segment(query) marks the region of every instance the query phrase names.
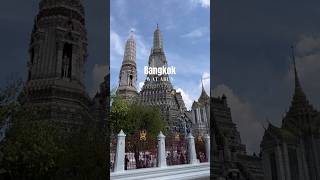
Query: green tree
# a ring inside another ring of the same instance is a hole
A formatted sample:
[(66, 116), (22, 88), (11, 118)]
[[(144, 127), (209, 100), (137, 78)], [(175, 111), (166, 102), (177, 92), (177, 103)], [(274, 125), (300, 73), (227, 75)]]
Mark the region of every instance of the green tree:
[(115, 95), (112, 99), (112, 103), (110, 115), (111, 130), (114, 134), (118, 133), (122, 129), (126, 133), (129, 138), (141, 130), (146, 130), (151, 136), (155, 138), (159, 132), (165, 130), (165, 123), (162, 118), (160, 111), (158, 107), (146, 106), (133, 101), (134, 102), (129, 103), (120, 97)]
[(22, 81), (20, 80), (14, 80), (14, 81), (7, 83), (7, 84), (4, 88), (0, 88), (0, 124), (2, 124), (10, 115), (11, 114), (17, 111), (18, 108), (19, 110), (20, 105), (17, 101), (18, 96), (21, 91), (22, 85)]
[(67, 132), (62, 128), (60, 123), (48, 120), (44, 120), (42, 114), (46, 113), (50, 113), (49, 109), (42, 107), (28, 107), (20, 105), (17, 99), (17, 90), (22, 88), (11, 88), (16, 85), (13, 85), (0, 91), (0, 119), (10, 117), (10, 126), (5, 139), (0, 145), (0, 149), (2, 156), (0, 163), (0, 168), (6, 171), (10, 179), (17, 180), (41, 180), (46, 179), (50, 180), (73, 179), (81, 180), (98, 179), (107, 179), (107, 159), (106, 128), (102, 128), (97, 123), (92, 121), (82, 122), (80, 126), (72, 132)]
[[(50, 179), (54, 172), (58, 167), (58, 162), (60, 157), (65, 151), (64, 145), (59, 139), (59, 130), (51, 122), (44, 120), (42, 121), (35, 118), (29, 118), (35, 115), (36, 110), (20, 110), (18, 114), (11, 120), (11, 126), (4, 143), (2, 147), (3, 157), (2, 166), (10, 175), (11, 179)], [(23, 113), (24, 114), (22, 119), (20, 119)]]
[(162, 118), (159, 110), (157, 107), (147, 106), (141, 105), (131, 104), (129, 108), (128, 117), (128, 122), (129, 122), (134, 125), (134, 129), (128, 132), (129, 136), (141, 130), (146, 130), (151, 137), (154, 138), (158, 135), (160, 131), (164, 131), (165, 127), (165, 124)]
[(134, 129), (133, 124), (127, 121), (128, 120), (129, 104), (124, 100), (120, 97), (116, 96), (112, 98), (112, 104), (110, 112), (110, 118), (111, 132), (113, 133), (117, 133), (122, 129), (127, 132), (128, 132)]
[(63, 144), (59, 144), (58, 138), (59, 140), (58, 129), (50, 122), (45, 120), (41, 121), (40, 120), (41, 113), (48, 113), (44, 108), (36, 107), (23, 107), (18, 101), (18, 97), (24, 96), (21, 92), (22, 88), (22, 81), (18, 80), (13, 82), (0, 90), (0, 118), (2, 123), (9, 118), (9, 129), (7, 130), (6, 137), (0, 146), (2, 155), (1, 164), (1, 168), (5, 169), (9, 175), (11, 179), (41, 179), (48, 178), (54, 170), (56, 168), (57, 160), (64, 151)]
[[(134, 152), (136, 162), (139, 162), (139, 152), (145, 150), (150, 151), (156, 149), (157, 141), (156, 137), (160, 131), (164, 131), (166, 125), (161, 115), (160, 111), (158, 107), (149, 106), (145, 106), (134, 101), (132, 101), (129, 103), (118, 96), (114, 95), (112, 96), (111, 117), (110, 115), (111, 130), (115, 135), (122, 129), (126, 135), (126, 142), (130, 144), (126, 145), (127, 151)], [(147, 134), (146, 141), (140, 139), (139, 134), (141, 130), (145, 130)], [(139, 163), (136, 163), (136, 169), (140, 167)]]
[(108, 171), (107, 166), (106, 157), (108, 156), (107, 152), (106, 135), (106, 130), (101, 128), (95, 124), (91, 122), (83, 122), (87, 125), (81, 127), (78, 131), (76, 131), (68, 136), (65, 140), (65, 144), (67, 144), (66, 152), (62, 154), (61, 160), (59, 166), (59, 168), (56, 173), (55, 179), (72, 179), (76, 180), (81, 179), (85, 180), (98, 179), (107, 179), (106, 172)]

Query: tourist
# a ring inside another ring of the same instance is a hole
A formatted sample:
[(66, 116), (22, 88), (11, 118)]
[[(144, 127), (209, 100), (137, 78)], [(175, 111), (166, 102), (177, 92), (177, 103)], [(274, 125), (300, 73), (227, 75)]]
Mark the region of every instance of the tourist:
[(128, 166), (129, 160), (127, 155), (125, 155), (125, 170), (129, 169), (128, 168)]

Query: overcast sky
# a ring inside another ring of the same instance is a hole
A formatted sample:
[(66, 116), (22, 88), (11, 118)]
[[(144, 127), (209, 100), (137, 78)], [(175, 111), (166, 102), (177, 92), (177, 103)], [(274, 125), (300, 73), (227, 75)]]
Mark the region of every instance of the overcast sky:
[[(38, 6), (39, 0), (30, 0), (26, 1), (22, 0), (12, 0), (8, 1), (2, 1), (0, 7), (0, 50), (1, 54), (0, 67), (0, 88), (9, 80), (12, 79), (21, 78), (26, 79), (28, 52), (30, 37), (33, 25), (33, 20), (38, 12)], [(89, 55), (86, 67), (86, 83), (88, 94), (93, 95), (97, 90), (98, 86), (103, 80), (106, 73), (107, 53), (105, 49), (107, 44), (107, 28), (106, 26), (108, 18), (108, 14), (107, 1), (95, 0), (91, 0), (89, 1), (85, 1), (84, 4), (86, 15), (86, 25), (88, 33), (88, 44), (89, 42), (88, 51)]]
[(205, 78), (204, 84), (208, 94), (210, 87), (210, 0), (168, 0), (164, 1), (154, 0), (115, 0), (111, 2), (111, 12), (110, 20), (111, 24), (110, 37), (111, 87), (116, 89), (119, 79), (119, 73), (123, 57), (125, 43), (129, 35), (130, 30), (134, 30), (136, 38), (137, 48), (137, 56), (138, 78), (137, 84), (140, 89), (145, 79), (144, 68), (148, 63), (150, 52), (153, 42), (153, 33), (156, 28), (156, 24), (158, 23), (163, 36), (164, 49), (169, 66), (175, 66), (177, 75), (171, 75), (174, 88), (181, 92), (186, 106), (190, 108), (193, 101), (199, 98), (201, 91), (201, 77)]
[[(296, 0), (269, 0), (261, 1), (253, 0), (231, 1), (220, 1), (215, 2), (216, 25), (212, 26), (216, 29), (215, 40), (215, 58), (212, 64), (214, 70), (213, 74), (215, 95), (226, 94), (232, 110), (233, 120), (237, 124), (243, 141), (247, 146), (249, 152), (258, 151), (263, 131), (262, 124), (266, 125), (266, 118), (276, 125), (280, 126), (283, 114), (289, 107), (293, 91), (293, 84), (290, 55), (290, 47), (293, 43), (296, 47), (298, 71), (303, 88), (310, 101), (316, 108), (320, 110), (320, 22), (320, 0), (310, 0), (306, 3)], [(110, 34), (111, 52), (111, 87), (116, 87), (123, 54), (123, 46), (130, 30), (135, 30), (138, 45), (137, 50), (138, 66), (139, 70), (138, 83), (144, 81), (142, 70), (143, 66), (147, 64), (151, 46), (153, 33), (158, 22), (163, 34), (165, 50), (169, 64), (177, 67), (177, 75), (173, 77), (173, 86), (183, 92), (183, 97), (189, 107), (193, 100), (197, 99), (200, 93), (200, 80), (202, 76), (209, 77), (209, 0), (170, 0), (166, 1), (150, 0), (113, 0), (111, 4), (111, 30)], [(1, 87), (8, 79), (26, 77), (26, 66), (30, 36), (33, 25), (33, 18), (38, 12), (38, 1), (34, 0), (30, 1), (13, 0), (1, 2), (0, 11), (0, 50), (1, 54), (0, 69), (0, 83)], [(86, 83), (88, 91), (91, 95), (95, 92), (106, 71), (106, 55), (107, 34), (106, 23), (108, 19), (107, 1), (95, 0), (86, 0), (85, 6), (89, 45), (89, 55), (86, 67)], [(207, 91), (209, 90), (209, 81), (204, 81)]]
[(213, 64), (214, 95), (220, 95), (224, 92), (228, 97), (229, 104), (232, 109), (233, 120), (237, 123), (243, 141), (247, 146), (249, 152), (255, 151), (258, 152), (263, 132), (262, 124), (266, 125), (266, 118), (276, 125), (280, 127), (283, 115), (289, 107), (293, 91), (294, 86), (292, 70), (290, 71), (292, 64), (290, 57), (291, 51), (290, 47), (293, 43), (296, 47), (297, 63), (298, 73), (304, 90), (311, 103), (318, 109), (320, 109), (320, 21), (320, 1), (316, 0), (311, 0), (305, 3), (297, 0), (266, 0), (262, 1), (252, 0), (243, 0), (241, 1), (216, 1), (215, 5), (216, 22), (215, 26), (216, 30), (215, 47), (215, 58)]

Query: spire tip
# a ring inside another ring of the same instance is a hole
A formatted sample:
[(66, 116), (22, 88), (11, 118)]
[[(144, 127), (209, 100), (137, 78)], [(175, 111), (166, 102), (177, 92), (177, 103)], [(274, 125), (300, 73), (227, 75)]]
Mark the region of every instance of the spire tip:
[(203, 77), (201, 77), (202, 90), (204, 90)]
[(135, 36), (134, 37), (135, 33), (135, 32), (133, 28), (131, 30), (130, 28), (129, 38), (134, 38)]

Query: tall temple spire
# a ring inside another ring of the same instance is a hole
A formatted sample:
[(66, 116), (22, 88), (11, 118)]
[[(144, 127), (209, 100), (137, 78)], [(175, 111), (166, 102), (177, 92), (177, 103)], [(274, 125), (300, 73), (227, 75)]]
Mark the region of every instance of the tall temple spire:
[(72, 128), (79, 125), (84, 120), (93, 119), (89, 111), (90, 99), (85, 89), (85, 70), (87, 58), (87, 31), (85, 25), (85, 15), (84, 8), (80, 0), (72, 0), (68, 1), (62, 0), (42, 0), (39, 4), (39, 11), (34, 21), (34, 27), (31, 35), (29, 47), (28, 74), (28, 78), (24, 89), (26, 96), (24, 106), (42, 106), (49, 109), (50, 113), (41, 115), (41, 119), (52, 120), (66, 125), (66, 130), (68, 127)]
[(126, 43), (124, 55), (123, 60), (123, 64), (126, 61), (134, 61), (135, 63), (136, 59), (136, 45), (135, 38), (133, 30), (131, 30), (129, 36), (129, 37)]
[(200, 102), (206, 102), (207, 99), (209, 99), (209, 97), (205, 90), (203, 82), (203, 78), (201, 78), (201, 83), (202, 87), (201, 94), (198, 100), (198, 102), (202, 103)]
[(292, 52), (292, 58), (294, 69), (295, 86), (294, 94), (293, 99), (293, 101), (299, 101), (300, 103), (303, 102), (307, 104), (307, 99), (300, 83), (298, 74), (297, 70), (295, 57), (294, 46), (291, 46)]
[(294, 46), (291, 46), (292, 52), (292, 57), (294, 69), (295, 83), (295, 89), (297, 90), (298, 88), (301, 89), (301, 87), (297, 71), (296, 62), (295, 57)]
[(71, 8), (72, 8), (72, 11), (77, 12), (83, 14), (84, 14), (84, 9), (82, 0), (67, 0), (69, 1), (61, 0), (41, 0), (39, 4), (39, 9), (41, 10), (45, 10), (49, 8), (65, 8), (66, 11), (59, 11), (62, 13), (69, 12), (66, 9)]
[(298, 75), (296, 64), (294, 48), (293, 44), (291, 47), (291, 55), (293, 67), (294, 75), (294, 80), (295, 86), (294, 84), (295, 88), (294, 91), (293, 100), (291, 101), (296, 102), (297, 99), (302, 99), (300, 98), (304, 96), (304, 94), (302, 90)]
[(136, 58), (136, 45), (135, 38), (133, 30), (131, 30), (127, 41), (125, 47), (124, 55), (119, 77), (119, 86), (117, 90), (117, 94), (123, 98), (123, 99), (130, 100), (137, 96), (137, 90), (136, 85), (137, 79)]
[[(158, 23), (156, 29), (154, 32), (153, 42), (153, 46), (151, 49), (150, 55), (149, 57), (149, 61), (148, 65), (153, 68), (156, 67), (163, 67), (163, 66), (167, 67), (168, 65), (163, 47), (163, 43), (162, 34), (160, 30)], [(151, 76), (159, 76), (157, 75), (148, 75), (149, 79), (150, 77)], [(162, 75), (168, 77), (168, 75), (166, 74)], [(165, 82), (171, 82), (169, 80)], [(152, 77), (151, 79), (153, 79)]]
[(294, 48), (295, 47), (291, 46), (292, 52), (292, 58), (294, 69), (295, 83), (295, 87), (293, 96), (289, 110), (283, 120), (283, 126), (286, 127), (294, 128), (298, 127), (303, 129), (307, 129), (304, 127), (308, 126), (304, 118), (308, 117), (312, 117), (315, 111), (312, 106), (309, 102), (304, 92), (300, 83), (295, 59)]
[(202, 90), (203, 91), (204, 91), (203, 78), (201, 78)]
[[(155, 106), (160, 109), (163, 120), (166, 121), (167, 126), (172, 132), (180, 126), (180, 122), (186, 118), (188, 118), (184, 113), (186, 109), (185, 105), (182, 98), (181, 93), (177, 92), (172, 85), (170, 81), (169, 73), (147, 73), (146, 78), (139, 94), (139, 101), (144, 105), (151, 106)], [(153, 46), (150, 53), (148, 62), (148, 66), (145, 66), (145, 73), (146, 71), (146, 67), (148, 68), (147, 70), (158, 68), (167, 68), (168, 64), (163, 47), (163, 41), (159, 25), (157, 25), (153, 35)]]
[(162, 49), (163, 47), (162, 35), (158, 24), (157, 23), (157, 27), (154, 33), (153, 45), (153, 49)]

